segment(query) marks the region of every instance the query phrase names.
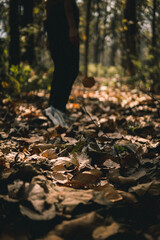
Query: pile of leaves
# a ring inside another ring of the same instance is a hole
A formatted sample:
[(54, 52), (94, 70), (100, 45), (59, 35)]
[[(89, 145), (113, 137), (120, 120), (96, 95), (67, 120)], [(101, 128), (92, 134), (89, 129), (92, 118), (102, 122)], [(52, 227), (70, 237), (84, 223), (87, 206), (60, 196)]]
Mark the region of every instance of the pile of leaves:
[(96, 84), (92, 90), (85, 90), (80, 87), (74, 88), (68, 106), (72, 121), (67, 129), (59, 126), (53, 127), (43, 115), (42, 111), (47, 105), (47, 96), (45, 92), (41, 91), (37, 93), (22, 94), (20, 99), (15, 99), (14, 101), (4, 100), (0, 108), (1, 121), (0, 142), (0, 239), (5, 240), (29, 239), (46, 240), (68, 240), (72, 239), (77, 240), (123, 239), (146, 240), (160, 239), (160, 126), (160, 102), (157, 97), (153, 98), (136, 90), (130, 90), (125, 86), (111, 87), (102, 87)]

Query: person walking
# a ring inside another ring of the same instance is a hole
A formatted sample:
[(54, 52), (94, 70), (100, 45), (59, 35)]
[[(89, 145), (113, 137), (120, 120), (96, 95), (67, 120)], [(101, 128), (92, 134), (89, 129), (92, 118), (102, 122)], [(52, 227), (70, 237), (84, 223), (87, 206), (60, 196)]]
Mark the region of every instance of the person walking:
[(79, 70), (79, 35), (78, 31), (79, 21), (79, 11), (77, 6), (75, 0), (47, 0), (46, 5), (47, 18), (45, 24), (45, 28), (47, 32), (49, 48), (54, 65), (54, 69), (53, 78), (51, 86), (50, 96), (49, 101), (49, 107), (43, 111), (44, 115), (55, 125), (60, 125), (63, 127), (67, 127), (65, 119), (66, 105), (68, 101), (72, 88), (72, 86), (78, 74)]

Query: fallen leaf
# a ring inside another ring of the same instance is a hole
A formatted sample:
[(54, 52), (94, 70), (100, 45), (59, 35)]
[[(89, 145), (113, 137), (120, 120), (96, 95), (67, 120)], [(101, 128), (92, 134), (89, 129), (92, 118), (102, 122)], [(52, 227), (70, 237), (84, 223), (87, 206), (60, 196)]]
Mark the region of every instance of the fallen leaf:
[(154, 181), (142, 184), (140, 184), (134, 187), (131, 187), (129, 190), (130, 192), (135, 193), (140, 196), (143, 196), (148, 193), (149, 195), (154, 196), (159, 196), (160, 194), (160, 181), (154, 180)]
[(103, 219), (104, 218), (95, 212), (90, 212), (92, 213), (85, 214), (84, 216), (68, 221), (64, 221), (60, 224), (55, 227), (55, 230), (56, 234), (67, 239), (74, 239), (78, 240), (87, 239), (91, 239), (92, 232), (94, 228), (102, 224)]
[(8, 185), (8, 194), (10, 198), (17, 199), (20, 197), (18, 196), (19, 192), (21, 189), (24, 183), (24, 182), (18, 179), (16, 180), (15, 180), (13, 184)]
[(51, 220), (56, 216), (55, 207), (53, 204), (48, 210), (41, 212), (43, 213), (38, 213), (35, 211), (25, 206), (20, 204), (19, 206), (21, 214), (27, 216), (29, 219), (37, 221), (46, 221)]
[(91, 166), (90, 163), (91, 165), (91, 160), (86, 153), (77, 153), (75, 152), (71, 157), (71, 158), (76, 160), (78, 163), (78, 165), (77, 165), (80, 171), (81, 170), (85, 168), (89, 168), (90, 170)]
[(114, 187), (110, 184), (107, 184), (103, 186), (99, 186), (95, 188), (94, 187), (95, 191), (103, 191), (104, 193), (104, 195), (107, 199), (108, 200), (112, 202), (117, 202), (122, 200), (123, 199), (122, 197)]
[(76, 188), (79, 188), (92, 187), (96, 185), (97, 185), (100, 180), (101, 172), (95, 169), (95, 171), (93, 171), (91, 170), (90, 172), (88, 171), (81, 173), (76, 174), (73, 178), (73, 179), (66, 183), (65, 185), (68, 186)]
[[(35, 240), (64, 240), (64, 239), (56, 235), (54, 231), (52, 231), (48, 233), (47, 236), (42, 237), (44, 238), (39, 238)], [(7, 239), (6, 238), (6, 240), (7, 240)]]
[(138, 202), (138, 201), (134, 195), (135, 194), (132, 194), (128, 192), (118, 190), (118, 192), (122, 197), (124, 201), (125, 202), (134, 203), (134, 204)]
[(107, 168), (107, 169), (116, 168), (120, 168), (120, 164), (115, 162), (110, 159), (107, 159), (103, 164), (103, 166)]
[(57, 157), (55, 150), (51, 148), (52, 149), (47, 149), (41, 153), (42, 156), (48, 158), (49, 160), (54, 159), (58, 158)]
[(102, 239), (103, 240), (110, 238), (112, 236), (113, 236), (119, 232), (120, 226), (118, 223), (114, 222), (111, 225), (107, 226), (103, 226), (96, 228), (93, 232), (93, 239), (96, 240)]
[(84, 204), (84, 205), (88, 204), (88, 203), (93, 197), (93, 190), (86, 190), (70, 188), (62, 186), (55, 186), (54, 189), (54, 193), (56, 193), (56, 198), (60, 200), (61, 202), (61, 204), (65, 210), (65, 213), (70, 213), (80, 204)]
[(54, 178), (55, 183), (67, 184), (67, 183), (69, 179), (68, 175), (66, 175), (60, 172), (53, 172), (52, 174), (53, 180)]
[(48, 150), (46, 149), (51, 149), (55, 146), (54, 145), (50, 143), (46, 144), (48, 143), (39, 143), (37, 144), (31, 144), (29, 147), (29, 151), (34, 150), (34, 148), (37, 149), (37, 148), (42, 150), (40, 151)]
[(37, 184), (31, 184), (29, 187), (28, 191), (29, 191), (27, 199), (22, 201), (20, 205), (20, 211), (22, 215), (24, 215), (33, 220), (40, 221), (45, 220), (49, 220), (53, 219), (56, 215), (56, 211), (55, 206), (54, 204), (47, 205), (46, 199), (46, 195), (47, 195), (44, 190), (40, 185), (36, 183)]
[(53, 171), (57, 171), (58, 167), (60, 170), (60, 168), (62, 169), (66, 169), (66, 171), (72, 171), (78, 168), (79, 167), (79, 163), (78, 163), (77, 159), (70, 157), (72, 158), (66, 157), (59, 157), (55, 160), (51, 160), (51, 162), (53, 165), (53, 167), (51, 168)]

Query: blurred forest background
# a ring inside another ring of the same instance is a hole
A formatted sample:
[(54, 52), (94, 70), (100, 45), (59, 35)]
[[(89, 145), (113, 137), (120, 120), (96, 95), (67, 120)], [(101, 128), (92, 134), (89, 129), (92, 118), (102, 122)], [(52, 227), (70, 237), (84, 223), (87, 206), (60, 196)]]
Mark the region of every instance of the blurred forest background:
[[(119, 80), (140, 85), (157, 93), (160, 88), (160, 38), (160, 0), (77, 0), (80, 12), (80, 73), (95, 76), (109, 79), (114, 82)], [(27, 91), (41, 89), (49, 89), (54, 67), (46, 46), (46, 41), (47, 37), (44, 30), (45, 10), (45, 0), (0, 0), (0, 92), (2, 96), (7, 95), (18, 94), (22, 91)]]

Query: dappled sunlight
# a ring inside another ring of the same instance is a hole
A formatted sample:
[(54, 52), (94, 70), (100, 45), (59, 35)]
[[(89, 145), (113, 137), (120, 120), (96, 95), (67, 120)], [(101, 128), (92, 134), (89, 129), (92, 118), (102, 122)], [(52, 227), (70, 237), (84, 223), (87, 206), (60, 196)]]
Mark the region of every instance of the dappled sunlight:
[(160, 240), (160, 80), (160, 35), (159, 31), (160, 13), (160, 6), (158, 0), (148, 1), (114, 0), (110, 1), (104, 0), (42, 0), (38, 1), (28, 0), (0, 0), (0, 7), (0, 185), (0, 240), (123, 240)]
[[(122, 225), (124, 234), (128, 234), (128, 221), (131, 220), (131, 227), (134, 232), (134, 236), (139, 236), (136, 225), (140, 216), (147, 215), (145, 222), (140, 222), (142, 227), (141, 234), (145, 234), (145, 228), (152, 234), (148, 227), (153, 225), (152, 219), (159, 218), (159, 212), (148, 210), (148, 204), (156, 207), (157, 199), (160, 195), (159, 186), (159, 161), (160, 117), (159, 113), (160, 102), (141, 92), (137, 89), (132, 89), (119, 83), (119, 87), (102, 85), (97, 79), (94, 87), (90, 89), (86, 88), (80, 83), (74, 85), (67, 108), (72, 120), (68, 120), (68, 128), (52, 125), (41, 112), (46, 106), (47, 100), (46, 91), (30, 92), (23, 95), (23, 103), (20, 99), (4, 100), (0, 110), (1, 119), (0, 123), (1, 129), (0, 136), (2, 143), (0, 147), (0, 169), (1, 173), (0, 184), (0, 200), (5, 209), (0, 207), (0, 211), (5, 214), (6, 224), (4, 224), (5, 230), (13, 223), (13, 233), (20, 234), (8, 210), (14, 211), (14, 204), (19, 207), (17, 212), (21, 220), (23, 237), (32, 234), (32, 221), (38, 226), (43, 220), (43, 230), (40, 234), (48, 234), (48, 236), (73, 236), (75, 225), (78, 230), (80, 224), (85, 230), (86, 220), (88, 225), (87, 230), (82, 236), (86, 236), (89, 229), (95, 240), (100, 235), (99, 231), (103, 231), (104, 236), (117, 236)], [(134, 207), (134, 215), (132, 210), (126, 215), (113, 211), (120, 207), (124, 213)], [(111, 221), (107, 226), (102, 224), (107, 220)], [(26, 228), (25, 218), (29, 222)], [(49, 227), (47, 221), (51, 221)], [(56, 221), (54, 227), (52, 221)], [(66, 233), (66, 225), (69, 229)], [(13, 206), (9, 206), (12, 201)], [(130, 238), (133, 233), (129, 233)]]

